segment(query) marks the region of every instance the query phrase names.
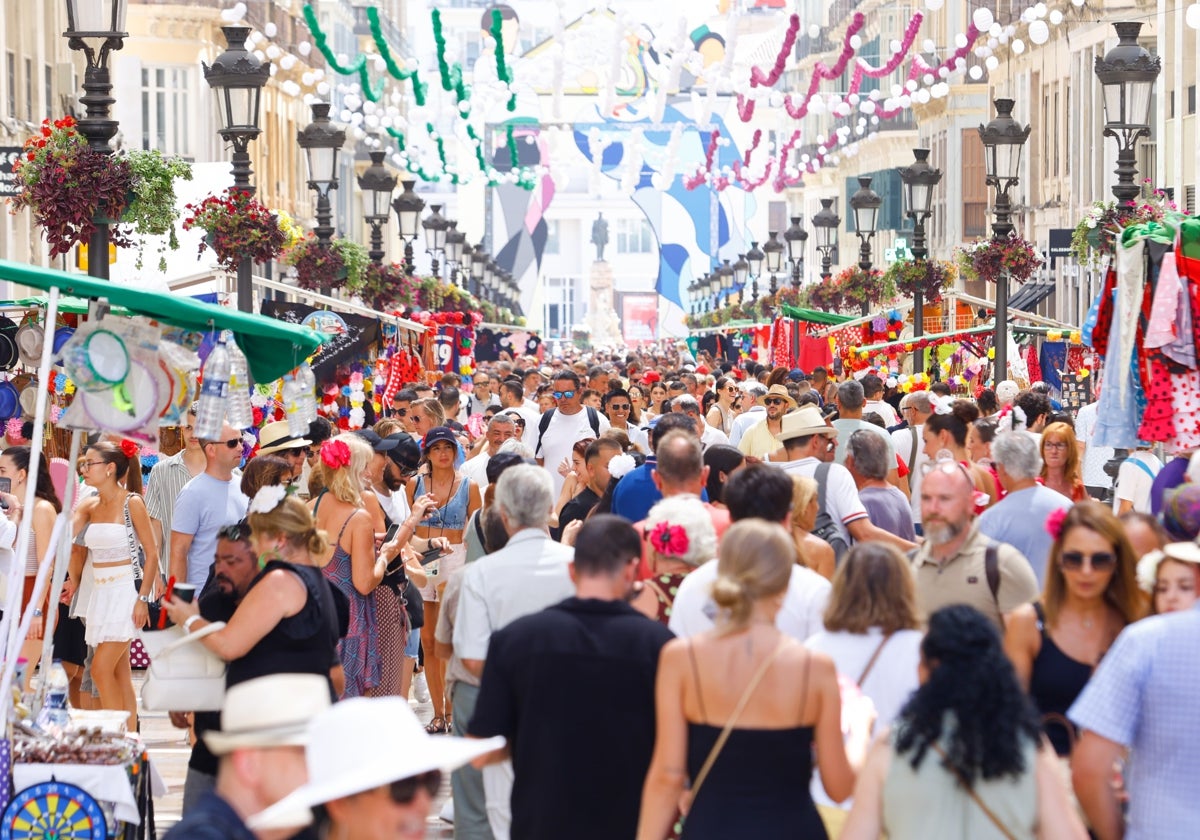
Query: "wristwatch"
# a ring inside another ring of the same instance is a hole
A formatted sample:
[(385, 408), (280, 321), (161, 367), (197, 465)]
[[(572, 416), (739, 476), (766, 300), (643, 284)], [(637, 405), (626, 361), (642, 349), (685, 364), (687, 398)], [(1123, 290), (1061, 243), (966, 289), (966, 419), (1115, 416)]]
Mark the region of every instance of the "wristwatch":
[(152, 603), (153, 599), (151, 596), (145, 595), (139, 595), (137, 600), (143, 603), (149, 604)]

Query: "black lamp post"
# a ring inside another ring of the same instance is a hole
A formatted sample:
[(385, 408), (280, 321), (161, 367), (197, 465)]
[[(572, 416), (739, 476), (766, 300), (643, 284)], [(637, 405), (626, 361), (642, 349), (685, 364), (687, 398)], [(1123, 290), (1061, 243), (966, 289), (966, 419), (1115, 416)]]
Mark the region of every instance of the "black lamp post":
[(461, 285), (461, 282), (456, 282), (459, 268), (466, 243), (466, 235), (457, 230), (457, 220), (448, 220), (445, 238), (445, 254), (448, 271), (448, 280), (453, 285)]
[(822, 258), (821, 277), (827, 281), (831, 276), (832, 252), (837, 246), (837, 230), (841, 222), (840, 218), (832, 209), (834, 199), (820, 198), (821, 210), (812, 217), (811, 222), (815, 230), (816, 242), (816, 247)]
[[(127, 0), (67, 0), (68, 26), (64, 33), (70, 49), (84, 52), (87, 64), (83, 84), (84, 94), (80, 100), (85, 107), (85, 116), (77, 121), (78, 129), (93, 150), (110, 153), (109, 141), (117, 133), (118, 123), (111, 118), (111, 107), (114, 103), (109, 63), (110, 53), (124, 47)], [(88, 245), (88, 272), (90, 276), (107, 280), (109, 276), (109, 224), (97, 221)]]
[[(1022, 149), (1031, 131), (1029, 126), (1022, 127), (1012, 116), (1014, 101), (1010, 99), (998, 99), (994, 102), (998, 115), (985, 126), (978, 127), (985, 152), (986, 184), (997, 189), (994, 211), (996, 219), (992, 226), (993, 240), (1000, 241), (1008, 238), (1013, 232), (1009, 191), (1018, 182)], [(1003, 272), (997, 281), (994, 352), (994, 380), (996, 384), (1007, 378), (1008, 276)]]
[(792, 271), (791, 278), (793, 289), (799, 289), (803, 270), (805, 244), (809, 233), (801, 226), (802, 216), (790, 217), (791, 225), (783, 234)]
[[(878, 211), (882, 204), (882, 198), (870, 188), (872, 178), (868, 176), (858, 176), (859, 188), (850, 198), (849, 202), (855, 218), (855, 231), (860, 241), (859, 268), (865, 272), (870, 272), (872, 265), (871, 242), (876, 231)], [(869, 304), (863, 302), (861, 315), (866, 316), (869, 311)]]
[(392, 194), (398, 181), (397, 176), (384, 165), (386, 153), (381, 150), (372, 150), (369, 154), (372, 164), (357, 178), (362, 197), (364, 217), (371, 229), (371, 248), (369, 252), (370, 259), (377, 264), (381, 264), (385, 253), (383, 243), (383, 227), (387, 222), (390, 212)]
[[(931, 216), (934, 187), (941, 181), (942, 172), (928, 164), (929, 149), (913, 149), (915, 161), (910, 166), (898, 168), (903, 187), (905, 215), (914, 221), (913, 255), (915, 260), (924, 262), (927, 258), (925, 222)], [(913, 311), (914, 337), (923, 336), (923, 291), (919, 283), (913, 293)], [(914, 360), (914, 373), (923, 373), (924, 351), (919, 351)]]
[(338, 158), (346, 136), (345, 130), (333, 123), (329, 118), (330, 103), (314, 102), (311, 106), (313, 121), (298, 133), (297, 142), (305, 154), (309, 178), (308, 187), (317, 193), (316, 215), (317, 223), (314, 229), (320, 244), (325, 248), (330, 245), (334, 231), (329, 193), (338, 187)]
[(732, 294), (735, 278), (735, 273), (730, 260), (724, 259), (721, 267), (716, 270), (719, 278), (720, 289), (724, 292), (724, 306), (732, 306)]
[(772, 295), (776, 294), (778, 286), (777, 275), (782, 269), (783, 257), (785, 246), (778, 239), (778, 231), (770, 231), (768, 240), (763, 246), (765, 269), (770, 276), (769, 290)]
[(1120, 42), (1102, 58), (1095, 57), (1094, 72), (1103, 87), (1103, 100), (1105, 116), (1104, 136), (1117, 138), (1118, 144), (1117, 169), (1118, 182), (1111, 191), (1122, 204), (1135, 200), (1141, 190), (1136, 184), (1135, 152), (1138, 138), (1151, 136), (1150, 113), (1154, 85), (1161, 71), (1161, 57), (1152, 55), (1137, 43), (1138, 34), (1142, 26), (1142, 22), (1118, 22), (1114, 24)]
[(420, 215), (426, 203), (414, 192), (416, 181), (402, 181), (403, 191), (393, 202), (392, 206), (396, 213), (398, 218), (399, 235), (405, 244), (404, 252), (407, 275), (412, 276), (414, 272), (414, 264), (413, 243), (418, 235), (420, 224)]
[(471, 254), (470, 272), (471, 284), (470, 293), (478, 298), (482, 298), (482, 283), (485, 273), (485, 267), (489, 259), (489, 256), (482, 242), (474, 248)]
[(738, 301), (739, 305), (744, 303), (748, 294), (752, 303), (757, 298), (757, 279), (754, 279), (754, 287), (752, 292), (749, 286), (750, 280), (750, 267), (745, 254), (738, 254), (738, 260), (733, 263), (732, 268), (734, 275), (734, 285), (739, 289), (739, 296)]
[[(269, 78), (270, 67), (257, 59), (244, 45), (251, 29), (241, 26), (222, 27), (228, 48), (209, 65), (204, 66), (205, 77), (216, 98), (218, 115), (221, 122), (219, 133), (222, 139), (234, 147), (231, 160), (234, 189), (251, 194), (256, 191), (251, 181), (252, 170), (247, 146), (262, 132), (259, 126), (261, 93)], [(252, 312), (252, 261), (247, 257), (238, 262), (236, 287), (238, 309), (245, 312)]]
[(762, 277), (763, 266), (766, 256), (762, 249), (759, 248), (756, 242), (752, 241), (750, 250), (745, 255), (745, 259), (748, 265), (749, 275), (755, 279), (755, 290), (757, 295), (758, 279)]
[(421, 223), (425, 237), (425, 247), (431, 258), (431, 274), (435, 277), (439, 277), (439, 268), (438, 255), (443, 251), (447, 229), (447, 221), (440, 212), (443, 205), (433, 204), (431, 208), (431, 212)]

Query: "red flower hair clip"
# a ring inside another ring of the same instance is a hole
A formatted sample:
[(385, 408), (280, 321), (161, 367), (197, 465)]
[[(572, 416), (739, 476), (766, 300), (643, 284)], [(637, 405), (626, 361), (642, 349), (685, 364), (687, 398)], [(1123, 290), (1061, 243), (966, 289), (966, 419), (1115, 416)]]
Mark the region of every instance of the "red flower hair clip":
[(689, 538), (683, 526), (673, 525), (667, 522), (660, 522), (652, 530), (650, 536), (651, 545), (660, 555), (668, 557), (683, 557), (687, 554), (689, 547)]
[(1068, 513), (1068, 509), (1064, 508), (1060, 508), (1050, 513), (1047, 517), (1045, 523), (1046, 530), (1053, 539), (1057, 542), (1061, 537), (1064, 523)]
[(120, 448), (125, 457), (131, 459), (135, 458), (138, 454), (139, 448), (137, 444), (133, 441), (128, 439), (123, 439), (120, 444)]
[(330, 469), (338, 469), (349, 465), (351, 458), (350, 448), (343, 440), (328, 440), (322, 444), (320, 451), (320, 457), (323, 464)]

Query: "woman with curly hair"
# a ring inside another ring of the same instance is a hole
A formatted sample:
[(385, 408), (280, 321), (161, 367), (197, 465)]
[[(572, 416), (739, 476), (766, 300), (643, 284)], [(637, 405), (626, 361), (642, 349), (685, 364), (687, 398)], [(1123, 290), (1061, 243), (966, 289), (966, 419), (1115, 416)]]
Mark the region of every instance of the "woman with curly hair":
[(1077, 502), (1087, 499), (1089, 495), (1082, 481), (1081, 462), (1078, 442), (1073, 428), (1065, 422), (1050, 423), (1043, 431), (1040, 446), (1043, 465), (1040, 476), (1044, 485)]
[(1042, 717), (1043, 728), (1059, 756), (1069, 756), (1077, 732), (1064, 715), (1089, 680), (1096, 666), (1123, 628), (1144, 615), (1144, 600), (1136, 583), (1136, 557), (1120, 522), (1104, 504), (1088, 501), (1049, 517), (1046, 527), (1054, 538), (1047, 564), (1043, 600), (1017, 608), (1008, 618), (1005, 630), (1005, 648), (1020, 681), (1029, 692)]
[(1087, 834), (1069, 802), (1053, 752), (1039, 744), (1040, 732), (1037, 713), (1018, 683), (1013, 668), (1004, 655), (999, 635), (989, 618), (968, 605), (952, 605), (931, 614), (918, 668), (920, 686), (901, 710), (890, 732), (881, 735), (871, 750), (854, 792), (854, 804), (840, 840), (876, 840), (884, 831), (891, 840), (923, 840), (931, 838), (1086, 840)]

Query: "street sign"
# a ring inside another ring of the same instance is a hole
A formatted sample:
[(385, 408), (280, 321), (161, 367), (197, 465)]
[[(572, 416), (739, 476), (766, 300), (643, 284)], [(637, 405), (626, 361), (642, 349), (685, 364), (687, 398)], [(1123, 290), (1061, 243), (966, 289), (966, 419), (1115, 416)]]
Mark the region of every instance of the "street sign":
[(0, 198), (17, 196), (20, 190), (12, 167), (22, 154), (22, 147), (0, 147)]

